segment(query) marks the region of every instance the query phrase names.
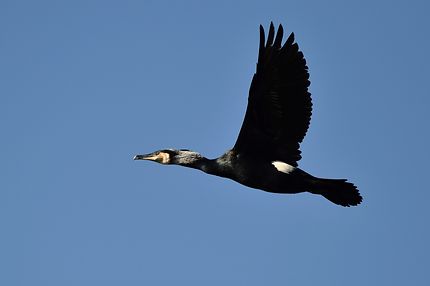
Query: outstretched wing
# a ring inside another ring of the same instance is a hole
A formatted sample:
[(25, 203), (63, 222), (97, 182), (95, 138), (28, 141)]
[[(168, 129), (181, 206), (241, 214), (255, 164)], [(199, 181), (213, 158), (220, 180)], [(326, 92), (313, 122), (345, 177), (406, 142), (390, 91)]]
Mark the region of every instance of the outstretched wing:
[(282, 46), (283, 28), (280, 24), (275, 38), (274, 24), (271, 23), (267, 40), (265, 44), (265, 34), (263, 28), (260, 24), (260, 43), (257, 67), (251, 83), (247, 108), (244, 121), (237, 140), (233, 150), (239, 153), (245, 153), (255, 156), (263, 156), (270, 160), (278, 160), (283, 161), (291, 165), (296, 166), (301, 157), (299, 148), (309, 126), (312, 112), (311, 96), (307, 89), (310, 84), (308, 70), (303, 54), (299, 49), (297, 43), (294, 43), (294, 35), (293, 32)]

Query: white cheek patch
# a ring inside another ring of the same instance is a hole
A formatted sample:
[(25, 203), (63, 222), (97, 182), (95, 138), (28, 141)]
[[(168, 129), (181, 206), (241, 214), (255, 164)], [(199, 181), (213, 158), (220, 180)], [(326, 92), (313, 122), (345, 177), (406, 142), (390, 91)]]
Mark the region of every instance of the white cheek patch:
[(170, 155), (167, 153), (162, 153), (160, 154), (161, 158), (160, 163), (164, 164), (168, 164), (170, 160)]
[(295, 170), (295, 167), (281, 161), (273, 161), (272, 164), (278, 171), (288, 174)]

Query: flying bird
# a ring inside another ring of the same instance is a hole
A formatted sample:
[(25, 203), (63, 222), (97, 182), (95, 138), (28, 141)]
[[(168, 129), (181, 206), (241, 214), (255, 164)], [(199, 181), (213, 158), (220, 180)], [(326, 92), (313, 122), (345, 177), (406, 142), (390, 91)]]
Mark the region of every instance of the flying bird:
[(310, 84), (308, 69), (303, 55), (294, 39), (293, 32), (282, 45), (283, 27), (279, 25), (276, 35), (273, 23), (271, 23), (266, 41), (264, 28), (260, 25), (260, 39), (257, 66), (250, 86), (247, 109), (235, 146), (217, 159), (208, 159), (196, 152), (184, 149), (166, 149), (143, 155), (136, 155), (133, 160), (148, 160), (167, 165), (178, 165), (201, 170), (206, 173), (231, 179), (251, 188), (260, 189), (271, 193), (293, 194), (307, 192), (322, 196), (334, 203), (346, 207), (355, 206), (361, 203), (362, 198), (356, 186), (345, 179), (329, 179), (316, 177), (298, 168), (298, 162), (301, 158), (300, 144), (304, 138), (309, 126), (312, 112), (312, 106), (311, 95), (308, 90)]

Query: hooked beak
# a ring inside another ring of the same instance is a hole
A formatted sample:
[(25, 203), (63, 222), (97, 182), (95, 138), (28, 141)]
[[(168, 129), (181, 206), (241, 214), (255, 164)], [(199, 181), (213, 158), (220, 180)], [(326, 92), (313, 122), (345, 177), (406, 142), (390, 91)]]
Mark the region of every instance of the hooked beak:
[(134, 160), (150, 160), (154, 161), (156, 158), (157, 157), (152, 154), (146, 154), (144, 155), (135, 155), (133, 159)]
[(134, 160), (147, 160), (156, 162), (162, 164), (169, 164), (170, 162), (170, 157), (169, 153), (164, 152), (160, 151), (157, 151), (152, 153), (143, 155), (136, 155), (134, 158)]

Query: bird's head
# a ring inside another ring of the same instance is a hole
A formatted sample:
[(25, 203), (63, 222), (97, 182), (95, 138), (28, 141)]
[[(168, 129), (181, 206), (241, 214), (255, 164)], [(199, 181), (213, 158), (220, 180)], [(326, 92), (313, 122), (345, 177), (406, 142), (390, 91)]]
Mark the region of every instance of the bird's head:
[(156, 151), (155, 152), (143, 155), (136, 155), (133, 160), (147, 160), (156, 162), (162, 164), (170, 164), (185, 165), (189, 165), (203, 158), (199, 153), (188, 150), (183, 149), (179, 150), (171, 149), (166, 149), (162, 150)]

